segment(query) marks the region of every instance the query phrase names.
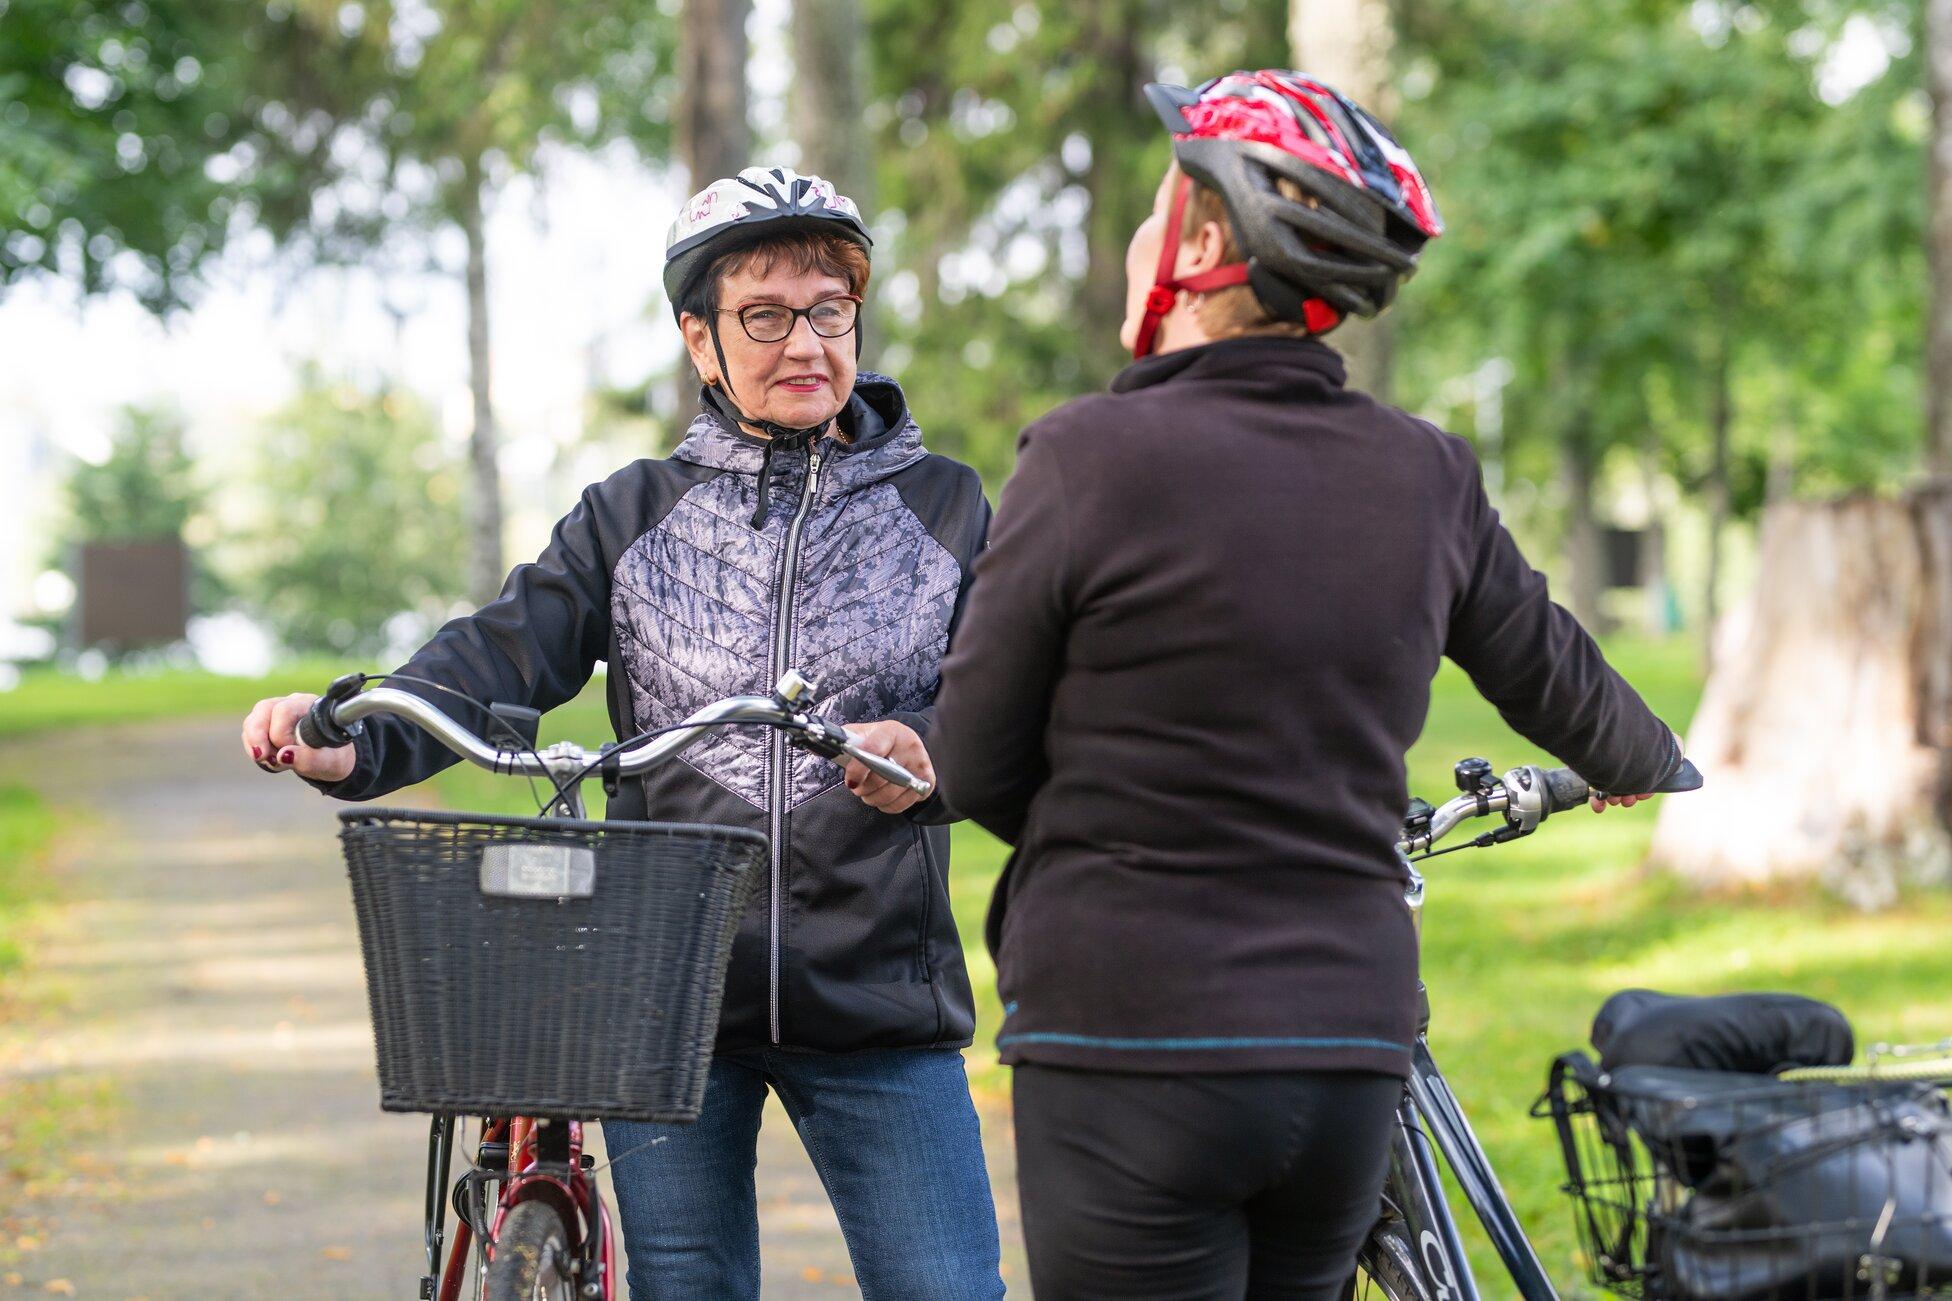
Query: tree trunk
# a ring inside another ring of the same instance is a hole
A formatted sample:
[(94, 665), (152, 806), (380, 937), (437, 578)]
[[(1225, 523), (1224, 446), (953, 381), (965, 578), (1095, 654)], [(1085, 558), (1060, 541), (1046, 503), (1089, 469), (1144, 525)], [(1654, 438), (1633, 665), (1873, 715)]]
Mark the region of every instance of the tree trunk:
[(864, 30), (859, 0), (794, 0), (791, 25), (795, 71), (789, 99), (793, 135), (800, 147), (800, 170), (820, 175), (858, 203), (865, 214), (872, 214), (874, 183), (869, 133), (862, 126), (868, 80)]
[(682, 86), (676, 147), (689, 175), (689, 188), (694, 192), (718, 178), (735, 174), (750, 163), (752, 137), (747, 112), (746, 71), (749, 49), (746, 25), (751, 9), (750, 0), (685, 0), (680, 33), (680, 68)]
[(1790, 499), (1794, 495), (1797, 464), (1798, 427), (1793, 403), (1785, 399), (1771, 431), (1765, 487), (1765, 506)]
[(1952, 744), (1952, 489), (1941, 483), (1893, 500), (1862, 496), (1828, 502), (1783, 502), (1769, 508), (1763, 520), (1759, 580), (1745, 606), (1733, 611), (1686, 746), (1707, 779), (1703, 791), (1663, 801), (1651, 861), (1707, 888), (1751, 887), (1783, 879), (1819, 880), (1863, 907), (1888, 903), (1906, 880), (1944, 882), (1952, 872), (1947, 773)]
[[(1390, 64), (1395, 35), (1388, 0), (1289, 0), (1289, 44), (1293, 66), (1323, 81), (1386, 123), (1393, 117), (1394, 101)], [(1340, 325), (1329, 339), (1346, 360), (1350, 385), (1387, 402), (1390, 396), (1393, 355), (1393, 326), (1387, 315), (1371, 320), (1352, 319)]]
[(1650, 637), (1664, 637), (1673, 631), (1671, 587), (1667, 561), (1667, 532), (1662, 507), (1659, 440), (1651, 434), (1641, 448), (1640, 465), (1643, 492), (1647, 502), (1646, 524), (1641, 539), (1639, 558), (1643, 632)]
[(503, 516), (498, 469), (498, 438), (492, 404), (490, 372), (489, 309), (483, 203), (486, 185), (479, 156), (466, 160), (457, 208), (467, 247), (466, 273), (469, 367), (473, 420), (469, 448), (471, 500), (468, 591), (476, 601), (484, 604), (498, 594), (505, 576), (502, 549)]
[(1703, 665), (1711, 663), (1719, 614), (1719, 591), (1722, 573), (1723, 541), (1730, 510), (1728, 471), (1730, 426), (1732, 419), (1729, 358), (1724, 343), (1717, 354), (1711, 376), (1712, 385), (1710, 418), (1711, 458), (1706, 494), (1709, 514), (1706, 563), (1702, 597)]
[(1932, 110), (1931, 145), (1928, 156), (1928, 256), (1931, 280), (1927, 380), (1927, 431), (1930, 471), (1937, 476), (1952, 476), (1952, 0), (1925, 0), (1924, 21), (1926, 77)]
[(1091, 69), (1094, 86), (1080, 98), (1087, 115), (1077, 123), (1091, 144), (1091, 161), (1084, 180), (1090, 204), (1086, 230), (1088, 263), (1078, 302), (1081, 319), (1080, 349), (1086, 386), (1100, 385), (1127, 359), (1118, 352), (1117, 334), (1126, 306), (1125, 254), (1133, 233), (1149, 211), (1160, 174), (1137, 176), (1130, 162), (1158, 137), (1157, 119), (1143, 98), (1143, 84), (1150, 79), (1150, 68), (1141, 51), (1138, 32), (1144, 27), (1138, 5), (1128, 0), (1088, 0), (1082, 9), (1081, 64)]
[(1564, 532), (1570, 579), (1569, 608), (1584, 627), (1596, 634), (1604, 630), (1600, 599), (1603, 588), (1604, 555), (1594, 505), (1598, 460), (1587, 439), (1582, 420), (1567, 432), (1562, 445), (1561, 476), (1565, 500)]
[[(875, 210), (871, 135), (863, 126), (868, 80), (868, 62), (860, 0), (794, 0), (791, 29), (795, 66), (789, 101), (792, 132), (800, 147), (799, 171), (819, 175), (857, 203), (866, 219), (872, 222)], [(869, 295), (861, 324), (862, 366), (874, 370), (886, 320), (877, 309), (878, 296)]]

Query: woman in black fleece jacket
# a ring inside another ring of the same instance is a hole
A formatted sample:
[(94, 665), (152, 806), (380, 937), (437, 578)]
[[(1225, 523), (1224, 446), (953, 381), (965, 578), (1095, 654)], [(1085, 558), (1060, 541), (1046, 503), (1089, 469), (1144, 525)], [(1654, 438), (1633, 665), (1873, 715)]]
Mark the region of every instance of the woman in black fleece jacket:
[[(1345, 100), (1292, 74), (1240, 74), (1197, 92), (1152, 89), (1174, 126), (1177, 161), (1129, 252), (1126, 342), (1140, 357), (1101, 394), (1078, 399), (1027, 428), (943, 676), (932, 752), (947, 800), (1016, 847), (993, 900), (987, 934), (1007, 1015), (998, 1042), (1015, 1075), (1019, 1177), (1034, 1286), (1038, 1297), (1338, 1296), (1376, 1210), (1393, 1108), (1416, 1029), (1417, 949), (1393, 840), (1408, 799), (1404, 757), (1422, 727), (1440, 657), (1455, 659), (1512, 726), (1608, 791), (1652, 791), (1680, 761), (1679, 746), (1525, 561), (1490, 506), (1469, 444), (1345, 386), (1342, 360), (1316, 337), (1347, 312), (1380, 309), (1379, 275), (1344, 285), (1319, 251), (1327, 243), (1360, 271), (1377, 232), (1411, 256), (1437, 222), (1406, 155)], [(1267, 231), (1267, 205), (1342, 217), (1350, 185), (1312, 160), (1327, 150), (1368, 185), (1375, 231), (1319, 223), (1296, 242), (1293, 212)], [(1239, 185), (1242, 161), (1273, 174), (1267, 185)], [(1294, 141), (1292, 123), (1320, 124), (1333, 126)]]

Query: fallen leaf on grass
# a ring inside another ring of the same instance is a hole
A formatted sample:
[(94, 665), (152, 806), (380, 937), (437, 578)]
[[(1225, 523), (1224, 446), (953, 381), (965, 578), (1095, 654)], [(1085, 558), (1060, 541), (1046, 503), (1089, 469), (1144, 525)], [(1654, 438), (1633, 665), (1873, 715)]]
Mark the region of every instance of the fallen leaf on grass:
[(16, 1272), (9, 1272), (4, 1275), (0, 1275), (0, 1282), (4, 1282), (8, 1287), (17, 1287), (21, 1285), (23, 1281), (23, 1276)]
[(328, 1246), (321, 1249), (320, 1254), (323, 1258), (338, 1261), (348, 1260), (352, 1258), (352, 1250), (342, 1246)]
[(27, 1234), (21, 1234), (15, 1240), (15, 1247), (24, 1252), (30, 1252), (38, 1249), (41, 1244), (38, 1238)]
[(64, 1278), (58, 1278), (49, 1281), (44, 1286), (44, 1290), (49, 1293), (68, 1296), (76, 1295), (75, 1285), (70, 1281)]
[(282, 1200), (281, 1194), (274, 1190), (267, 1190), (263, 1195), (263, 1203), (269, 1206), (277, 1206)]

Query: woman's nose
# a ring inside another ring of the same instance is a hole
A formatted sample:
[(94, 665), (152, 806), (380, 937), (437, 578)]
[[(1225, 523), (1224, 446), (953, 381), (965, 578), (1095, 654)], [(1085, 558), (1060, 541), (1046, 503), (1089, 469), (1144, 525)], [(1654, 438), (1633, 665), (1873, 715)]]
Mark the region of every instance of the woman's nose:
[(809, 318), (803, 316), (795, 319), (793, 327), (786, 340), (786, 354), (791, 357), (811, 359), (822, 355), (822, 341), (813, 329)]

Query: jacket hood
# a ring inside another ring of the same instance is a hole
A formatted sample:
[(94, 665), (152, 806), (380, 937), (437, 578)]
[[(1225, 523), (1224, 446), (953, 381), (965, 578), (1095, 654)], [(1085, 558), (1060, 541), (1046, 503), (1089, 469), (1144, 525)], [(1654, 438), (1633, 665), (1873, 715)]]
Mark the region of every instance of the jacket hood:
[[(829, 482), (845, 487), (856, 487), (885, 478), (927, 455), (919, 427), (909, 413), (905, 396), (895, 379), (863, 370), (837, 420), (848, 441), (829, 438), (823, 441), (823, 456), (829, 457)], [(726, 422), (701, 389), (700, 408), (672, 458), (731, 473), (758, 476), (768, 442)]]

